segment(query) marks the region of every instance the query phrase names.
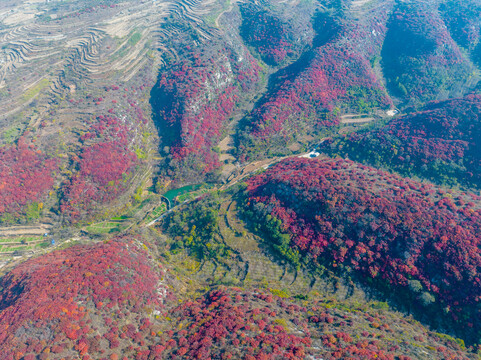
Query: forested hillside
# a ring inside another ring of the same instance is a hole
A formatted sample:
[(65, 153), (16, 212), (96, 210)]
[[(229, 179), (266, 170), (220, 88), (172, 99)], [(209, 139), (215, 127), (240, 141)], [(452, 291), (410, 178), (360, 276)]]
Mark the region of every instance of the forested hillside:
[(479, 359), (481, 355), (481, 122), (481, 0), (205, 0), (53, 0), (47, 1), (7, 0), (0, 2), (0, 360), (295, 359), (383, 359), (388, 360)]

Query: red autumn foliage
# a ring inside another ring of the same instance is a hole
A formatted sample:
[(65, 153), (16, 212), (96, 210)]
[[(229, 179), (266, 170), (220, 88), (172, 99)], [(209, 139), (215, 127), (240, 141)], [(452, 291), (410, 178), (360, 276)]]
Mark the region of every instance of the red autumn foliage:
[[(0, 334), (1, 360), (11, 360), (21, 352), (26, 359), (34, 358), (38, 354), (53, 354), (57, 357), (80, 356), (84, 359), (132, 359), (159, 360), (168, 358), (187, 359), (264, 359), (268, 360), (305, 359), (308, 355), (327, 359), (342, 358), (370, 359), (375, 358), (389, 360), (413, 354), (411, 347), (398, 347), (400, 337), (417, 345), (426, 341), (434, 347), (443, 348), (443, 353), (435, 354), (438, 359), (468, 359), (454, 341), (436, 336), (417, 324), (409, 323), (397, 314), (371, 309), (365, 305), (352, 311), (340, 310), (336, 303), (324, 303), (318, 299), (300, 302), (287, 298), (281, 298), (257, 289), (251, 292), (235, 288), (217, 288), (194, 300), (188, 300), (180, 303), (160, 283), (160, 274), (151, 258), (132, 241), (119, 240), (103, 244), (78, 246), (29, 261), (9, 273), (0, 284), (4, 289), (0, 296), (0, 326), (7, 330)], [(390, 329), (389, 322), (396, 323), (395, 330)], [(403, 326), (410, 326), (410, 332), (402, 331)], [(101, 302), (105, 304), (101, 307), (95, 307)], [(158, 316), (149, 315), (153, 310)]]
[(318, 358), (331, 359), (377, 359), (392, 360), (414, 355), (409, 346), (397, 346), (401, 337), (417, 346), (425, 341), (412, 338), (416, 334), (422, 334), (430, 344), (438, 344), (446, 349), (445, 353), (439, 355), (436, 350), (429, 349), (429, 356), (439, 356), (445, 359), (468, 359), (470, 355), (463, 352), (457, 343), (451, 340), (444, 340), (436, 335), (428, 332), (417, 324), (410, 333), (390, 329), (389, 322), (402, 327), (410, 324), (405, 320), (382, 311), (359, 307), (352, 311), (340, 310), (335, 303), (324, 303), (320, 300), (306, 301), (302, 305), (292, 299), (280, 298), (256, 289), (252, 292), (234, 288), (222, 288), (211, 291), (195, 301), (188, 301), (169, 311), (169, 316), (183, 323), (182, 329), (167, 333), (178, 346), (171, 349), (165, 349), (165, 359), (176, 356), (182, 359), (264, 359), (269, 360)]
[[(478, 272), (481, 267), (481, 214), (478, 197), (470, 194), (460, 195), (459, 200), (473, 199), (478, 204), (453, 201), (443, 190), (432, 185), (420, 183), (345, 160), (317, 159), (313, 160), (297, 158), (283, 161), (265, 172), (248, 180), (250, 210), (256, 214), (257, 218), (268, 215), (279, 221), (281, 230), (293, 236), (289, 245), (314, 261), (326, 262), (335, 267), (341, 264), (369, 277), (400, 289), (407, 288), (414, 280), (419, 283), (414, 301), (425, 307), (434, 302), (436, 307), (450, 309), (448, 317), (456, 323), (461, 313), (470, 315), (472, 319), (481, 319), (481, 315), (476, 306), (481, 299), (481, 280)], [(469, 330), (474, 335), (479, 329)]]
[(55, 160), (51, 159), (33, 146), (25, 143), (22, 136), (16, 145), (6, 145), (0, 149), (0, 215), (7, 213), (11, 213), (17, 215), (23, 213), (25, 206), (36, 201), (40, 201), (53, 186), (54, 179), (53, 176), (57, 164)]
[[(173, 310), (172, 314), (180, 319), (188, 319), (192, 322), (178, 342), (184, 344), (177, 354), (184, 355), (188, 359), (220, 358), (223, 351), (221, 346), (234, 346), (230, 354), (235, 358), (243, 358), (247, 359), (246, 352), (255, 358), (280, 359), (299, 359), (304, 357), (299, 355), (305, 353), (305, 346), (310, 344), (309, 338), (289, 334), (282, 326), (276, 325), (275, 314), (271, 314), (268, 303), (263, 301), (259, 302), (256, 295), (242, 294), (237, 291), (229, 292), (221, 290), (212, 292), (197, 301), (189, 301)], [(265, 306), (260, 308), (266, 310), (265, 314), (260, 321), (253, 305), (258, 303)], [(262, 322), (262, 332), (258, 330), (257, 322)], [(242, 296), (240, 300), (235, 299), (238, 294)]]
[[(135, 329), (145, 323), (143, 313), (146, 308), (162, 310), (163, 297), (158, 285), (160, 280), (159, 273), (145, 252), (132, 241), (118, 240), (103, 244), (76, 246), (65, 250), (57, 251), (23, 263), (1, 279), (0, 286), (3, 290), (0, 294), (0, 346), (1, 350), (0, 359), (11, 359), (18, 352), (25, 354), (26, 358), (40, 353), (48, 347), (52, 353), (66, 355), (66, 351), (80, 355), (88, 354), (97, 359), (103, 346), (99, 341), (101, 336), (110, 339), (117, 338), (125, 321), (121, 318), (127, 318), (135, 323)], [(131, 341), (122, 341), (122, 348), (126, 347)], [(113, 318), (113, 325), (106, 321), (107, 317)], [(103, 307), (95, 306), (103, 302)]]
[(126, 188), (126, 183), (131, 170), (137, 159), (136, 155), (128, 149), (126, 141), (121, 140), (99, 143), (84, 148), (79, 163), (79, 171), (72, 178), (69, 184), (64, 191), (64, 198), (61, 207), (62, 211), (66, 214), (73, 220), (78, 219), (82, 211), (90, 210), (95, 204), (104, 204), (110, 202)]
[(195, 49), (184, 54), (184, 59), (174, 64), (162, 76), (159, 82), (157, 92), (153, 100), (160, 114), (160, 120), (161, 134), (164, 146), (169, 146), (172, 159), (170, 166), (181, 172), (182, 168), (194, 168), (199, 173), (205, 174), (219, 167), (218, 155), (213, 150), (220, 139), (220, 134), (233, 112), (237, 100), (244, 95), (238, 91), (249, 92), (258, 81), (260, 68), (255, 60), (244, 47), (238, 53), (227, 48), (216, 50), (208, 46), (203, 50)]
[(446, 98), (448, 94), (458, 96), (470, 88), (469, 78), (473, 68), (452, 38), (436, 6), (429, 3), (420, 2), (398, 3), (391, 16), (382, 53), (384, 68), (384, 73), (393, 92), (414, 104), (433, 100)]
[(453, 184), (459, 183), (477, 187), (481, 186), (481, 129), (480, 125), (481, 101), (481, 95), (470, 95), (460, 99), (429, 103), (422, 111), (414, 113), (395, 119), (380, 129), (365, 132), (355, 133), (335, 141), (324, 148), (326, 152), (339, 154), (377, 166), (386, 166), (402, 173), (419, 175), (428, 178), (434, 182)]
[(385, 107), (391, 104), (390, 100), (383, 93), (381, 85), (375, 76), (368, 63), (363, 57), (334, 45), (328, 45), (319, 49), (310, 66), (293, 81), (284, 83), (281, 89), (275, 95), (254, 113), (253, 136), (269, 142), (273, 134), (282, 134), (287, 135), (294, 130), (298, 129), (305, 125), (300, 119), (304, 118), (313, 120), (316, 127), (328, 127), (338, 124), (339, 120), (332, 112), (339, 102), (349, 102), (351, 95), (349, 90), (363, 88), (367, 93), (365, 101), (374, 102)]
[[(257, 5), (246, 3), (241, 6), (242, 20), (242, 25), (240, 31), (241, 35), (246, 43), (255, 48), (260, 55), (264, 62), (270, 65), (278, 65), (286, 62), (287, 59), (294, 57), (298, 54), (310, 39), (301, 39), (310, 30), (300, 24), (294, 24), (293, 19), (282, 19), (273, 12), (268, 9), (262, 9)], [(307, 18), (310, 14), (303, 14)]]

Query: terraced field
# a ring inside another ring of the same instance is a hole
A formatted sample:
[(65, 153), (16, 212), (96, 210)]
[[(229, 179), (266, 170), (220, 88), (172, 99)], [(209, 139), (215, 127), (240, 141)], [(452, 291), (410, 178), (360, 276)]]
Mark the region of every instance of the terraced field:
[[(165, 41), (177, 32), (175, 28), (162, 28), (162, 22), (170, 16), (179, 15), (195, 28), (201, 23), (202, 14), (207, 13), (214, 2), (188, 1), (130, 1), (118, 3), (111, 1), (109, 6), (95, 6), (95, 2), (84, 2), (74, 1), (71, 6), (58, 14), (58, 2), (13, 1), (0, 7), (0, 99), (0, 111), (4, 116), (1, 127), (11, 126), (11, 119), (21, 111), (28, 115), (28, 105), (37, 100), (36, 109), (42, 118), (42, 110), (47, 111), (47, 104), (57, 103), (62, 98), (79, 91), (91, 91), (106, 82), (114, 80), (119, 83), (125, 83), (131, 80), (154, 58), (152, 65), (157, 66), (162, 62), (161, 58), (162, 52), (169, 51), (165, 45)], [(207, 41), (213, 35), (199, 29), (200, 38)], [(82, 10), (72, 11), (76, 7), (89, 9), (83, 13)]]
[[(76, 171), (75, 164), (83, 149), (98, 143), (100, 140), (81, 137), (91, 131), (92, 120), (110, 114), (128, 134), (127, 147), (137, 155), (141, 167), (129, 180), (125, 192), (133, 191), (151, 177), (158, 139), (154, 125), (149, 121), (151, 109), (148, 102), (150, 90), (157, 80), (158, 69), (162, 67), (166, 57), (177, 57), (176, 50), (170, 46), (171, 39), (185, 31), (185, 25), (198, 32), (198, 42), (209, 41), (218, 30), (205, 28), (202, 17), (219, 5), (214, 1), (158, 1), (76, 0), (67, 2), (59, 1), (13, 0), (0, 3), (0, 114), (0, 146), (15, 143), (21, 137), (58, 163), (60, 169), (55, 174), (56, 188), (67, 182)], [(103, 234), (126, 228), (124, 221), (100, 221), (96, 218), (86, 229), (88, 233)], [(51, 191), (43, 215), (54, 217), (50, 220), (56, 223), (63, 220), (47, 211), (52, 207), (58, 209), (59, 201), (55, 191)], [(111, 213), (118, 213), (129, 197), (119, 197)], [(182, 18), (182, 27), (168, 19)], [(164, 209), (159, 207), (150, 214), (160, 215)], [(111, 135), (105, 136), (101, 129), (100, 139), (111, 140)], [(103, 219), (113, 216), (108, 213)]]
[(163, 203), (159, 206), (154, 208), (147, 216), (144, 220), (144, 223), (147, 224), (151, 223), (153, 221), (159, 217), (164, 213), (167, 211), (167, 204)]
[[(195, 33), (193, 42), (195, 46), (217, 41), (227, 35), (224, 26), (209, 26), (206, 19), (215, 15), (215, 25), (233, 9), (236, 3), (194, 0), (142, 1), (93, 0), (53, 1), (14, 0), (0, 3), (0, 114), (0, 145), (14, 144), (21, 138), (38, 152), (55, 161), (57, 167), (52, 175), (55, 183), (48, 195), (37, 201), (45, 204), (43, 215), (51, 217), (55, 224), (65, 220), (62, 209), (71, 206), (65, 198), (69, 191), (68, 187), (79, 174), (83, 153), (101, 143), (109, 144), (120, 136), (125, 138), (123, 146), (135, 156), (135, 173), (126, 171), (106, 183), (119, 183), (122, 175), (122, 184), (114, 204), (108, 204), (110, 209), (102, 212), (102, 201), (92, 201), (91, 207), (97, 207), (98, 211), (86, 208), (81, 217), (90, 212), (92, 216), (81, 225), (100, 224), (119, 212), (137, 189), (151, 176), (158, 163), (158, 146), (162, 136), (152, 121), (151, 91), (158, 79), (160, 69), (179, 58), (179, 47), (173, 46), (172, 41), (188, 33)], [(117, 227), (100, 225), (93, 228), (89, 225), (92, 232), (106, 232)], [(179, 203), (188, 200), (191, 195), (178, 198)], [(134, 165), (129, 163), (124, 170), (133, 170)], [(230, 163), (236, 160), (231, 156), (224, 159)]]
[[(330, 275), (323, 279), (301, 269), (297, 270), (285, 262), (278, 260), (265, 245), (262, 239), (250, 231), (238, 217), (238, 208), (237, 202), (228, 199), (222, 202), (218, 213), (219, 223), (219, 232), (214, 236), (219, 236), (219, 240), (228, 250), (229, 256), (223, 257), (221, 261), (206, 259), (198, 261), (193, 257), (186, 257), (184, 251), (177, 255), (171, 255), (170, 259), (175, 269), (204, 283), (246, 287), (253, 286), (261, 286), (271, 289), (281, 289), (286, 294), (301, 296), (310, 293), (325, 294), (337, 299), (356, 298), (362, 298), (366, 296), (362, 291), (341, 279)], [(175, 210), (181, 212), (192, 205), (187, 204)]]
[(16, 226), (14, 227), (4, 227), (0, 228), (0, 270), (12, 260), (20, 259), (26, 256), (31, 256), (38, 252), (51, 246), (54, 239), (53, 237), (49, 235), (50, 228), (47, 226)]

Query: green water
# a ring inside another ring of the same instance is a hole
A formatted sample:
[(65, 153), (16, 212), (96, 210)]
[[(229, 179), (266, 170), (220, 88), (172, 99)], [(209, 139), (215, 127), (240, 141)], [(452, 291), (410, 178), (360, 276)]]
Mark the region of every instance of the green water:
[(179, 195), (187, 193), (193, 191), (197, 190), (203, 185), (201, 184), (193, 184), (195, 185), (190, 185), (175, 189), (169, 191), (162, 195), (165, 197), (171, 202), (173, 202), (175, 198)]

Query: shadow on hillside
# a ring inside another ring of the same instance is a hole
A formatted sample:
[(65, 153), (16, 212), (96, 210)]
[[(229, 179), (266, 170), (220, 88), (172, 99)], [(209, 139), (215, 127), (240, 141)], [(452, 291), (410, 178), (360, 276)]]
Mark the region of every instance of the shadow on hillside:
[(160, 145), (160, 151), (166, 147), (172, 147), (179, 143), (181, 131), (181, 124), (179, 120), (183, 109), (179, 109), (180, 105), (180, 101), (176, 97), (174, 91), (166, 91), (165, 87), (159, 83), (161, 75), (160, 74), (157, 82), (150, 92), (150, 97), (149, 102), (152, 108), (152, 114), (153, 120), (161, 140)]

